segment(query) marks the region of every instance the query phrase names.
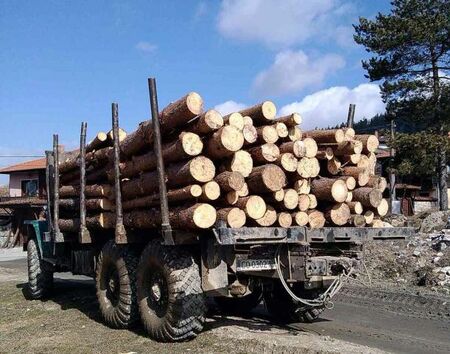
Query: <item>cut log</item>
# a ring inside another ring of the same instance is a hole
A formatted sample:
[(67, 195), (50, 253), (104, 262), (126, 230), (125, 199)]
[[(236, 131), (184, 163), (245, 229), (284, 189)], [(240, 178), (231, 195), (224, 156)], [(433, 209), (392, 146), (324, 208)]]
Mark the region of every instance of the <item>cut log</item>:
[(370, 210), (369, 210), (367, 211), (363, 214), (363, 215), (365, 219), (366, 224), (372, 224), (374, 219), (374, 212)]
[(234, 205), (239, 208), (244, 210), (245, 214), (252, 219), (259, 219), (263, 217), (266, 210), (266, 204), (263, 199), (259, 196), (255, 195), (250, 195), (252, 196), (242, 197), (238, 198), (238, 199)]
[(372, 222), (372, 227), (377, 228), (382, 228), (386, 227), (384, 222), (381, 220), (377, 218), (373, 218), (375, 219)]
[(291, 127), (289, 128), (288, 129), (288, 135), (284, 140), (292, 141), (301, 140), (303, 135), (301, 129), (298, 127)]
[[(170, 203), (185, 201), (194, 200), (202, 195), (202, 186), (195, 184), (192, 185), (173, 190), (169, 190), (167, 193), (167, 197)], [(159, 192), (153, 194), (141, 197), (134, 199), (124, 201), (122, 205), (123, 210), (129, 210), (148, 207), (160, 205), (160, 197)]]
[(141, 122), (136, 130), (128, 135), (120, 144), (120, 150), (122, 154), (128, 157), (134, 155), (141, 153), (151, 147), (153, 142), (153, 131), (151, 119), (146, 121)]
[(228, 203), (228, 204), (233, 205), (235, 204), (239, 197), (245, 197), (249, 195), (249, 192), (248, 187), (246, 183), (245, 182), (243, 186), (240, 190), (236, 191), (231, 191), (226, 194), (226, 199)]
[(319, 228), (323, 228), (325, 224), (326, 220), (323, 213), (317, 210), (311, 210), (309, 211), (308, 212), (309, 224), (310, 228), (315, 229)]
[(361, 155), (360, 159), (357, 164), (357, 167), (364, 169), (367, 171), (369, 170), (370, 166), (370, 162), (368, 156), (364, 155)]
[[(188, 207), (171, 208), (169, 211), (169, 219), (172, 227), (176, 229), (207, 229), (214, 225), (217, 214), (215, 208), (208, 204), (199, 203)], [(135, 210), (124, 213), (124, 223), (126, 227), (141, 229), (139, 228), (146, 229), (155, 228), (161, 225), (161, 216), (160, 209), (155, 208), (143, 211), (139, 210)]]
[(342, 162), (342, 163), (346, 164), (350, 164), (357, 165), (360, 160), (362, 155), (360, 154), (352, 154), (350, 155), (345, 155), (340, 158)]
[(307, 137), (313, 138), (316, 142), (320, 144), (325, 143), (341, 143), (345, 141), (345, 134), (343, 130), (341, 129), (333, 129), (329, 130), (314, 130), (305, 132), (304, 135)]
[(298, 195), (298, 209), (301, 211), (306, 211), (309, 209), (310, 203), (310, 199), (308, 195), (306, 194), (300, 194), (302, 195)]
[(347, 197), (345, 201), (346, 202), (351, 202), (353, 199), (353, 195), (352, 191), (348, 191)]
[(285, 189), (284, 192), (284, 197), (282, 203), (281, 202), (282, 207), (288, 210), (292, 210), (296, 208), (297, 208), (299, 200), (299, 196), (297, 192), (293, 189)]
[(311, 158), (316, 156), (318, 149), (316, 142), (312, 138), (307, 138), (303, 140), (299, 140), (292, 142), (287, 142), (280, 145), (280, 152), (284, 153), (288, 152), (293, 153), (296, 157), (300, 158), (305, 157), (309, 157)]
[(300, 226), (305, 226), (307, 225), (309, 221), (309, 217), (307, 213), (308, 212), (301, 211), (296, 212), (292, 213), (293, 222), (297, 225)]
[(278, 159), (280, 155), (280, 151), (277, 145), (271, 143), (267, 143), (259, 146), (254, 147), (247, 150), (255, 164), (264, 164), (274, 162)]
[(332, 175), (336, 175), (341, 172), (341, 168), (342, 164), (341, 163), (337, 158), (333, 157), (333, 158), (327, 161), (327, 171)]
[(316, 196), (313, 194), (308, 194), (309, 200), (310, 200), (309, 205), (309, 209), (314, 209), (316, 208), (318, 204)]
[(244, 127), (245, 124), (243, 116), (239, 113), (238, 112), (234, 112), (223, 117), (224, 123), (224, 124), (228, 125), (233, 126), (239, 130), (242, 131)]
[(189, 123), (186, 129), (191, 132), (200, 135), (206, 135), (211, 133), (221, 128), (224, 124), (224, 122), (221, 114), (215, 110), (208, 110), (202, 114), (196, 119)]
[(238, 191), (239, 190), (243, 187), (245, 182), (244, 178), (241, 173), (237, 172), (228, 171), (224, 171), (215, 177), (215, 182), (217, 182), (221, 189), (222, 190), (226, 192), (234, 191)]
[(270, 101), (265, 101), (260, 104), (256, 105), (240, 111), (243, 116), (250, 116), (253, 120), (254, 124), (257, 126), (266, 124), (270, 124), (276, 116), (276, 107), (274, 103)]
[(200, 197), (199, 198), (200, 200), (205, 202), (217, 200), (220, 196), (220, 187), (218, 183), (214, 181), (211, 181), (206, 183), (200, 188), (202, 188), (202, 192)]
[(233, 153), (241, 149), (244, 143), (244, 138), (242, 132), (236, 128), (232, 126), (224, 126), (214, 133), (209, 139), (207, 143), (207, 155), (213, 158), (218, 159), (222, 159), (229, 156), (233, 155)]
[(279, 212), (277, 216), (277, 221), (278, 225), (284, 228), (288, 228), (292, 226), (293, 219), (292, 218), (291, 214), (287, 212)]
[(285, 193), (284, 189), (279, 189), (281, 190), (276, 191), (271, 194), (272, 198), (275, 202), (282, 202), (284, 198), (285, 194)]
[[(115, 226), (115, 214), (111, 213), (100, 213), (100, 214), (86, 218), (86, 228), (94, 230), (109, 229), (113, 229)], [(80, 228), (80, 219), (76, 218), (71, 219), (59, 219), (58, 224), (61, 232), (79, 232)]]
[(285, 138), (287, 137), (289, 133), (288, 128), (285, 124), (281, 122), (277, 122), (274, 126), (278, 135), (279, 138)]
[(305, 157), (300, 159), (298, 164), (297, 171), (298, 175), (299, 175), (304, 178), (310, 178), (317, 177), (319, 174), (320, 170), (320, 166), (319, 162), (315, 157), (311, 158), (310, 158)]
[(345, 181), (346, 185), (348, 190), (351, 191), (356, 188), (356, 179), (352, 176), (341, 176), (337, 178)]
[(374, 135), (356, 135), (355, 138), (356, 139), (362, 142), (363, 146), (363, 151), (362, 151), (364, 154), (377, 152), (376, 151), (379, 145), (379, 141), (377, 137)]
[(349, 207), (352, 214), (362, 214), (363, 210), (363, 207), (361, 203), (357, 201), (351, 201), (346, 203)]
[(343, 203), (339, 203), (334, 205), (326, 210), (325, 215), (326, 220), (333, 224), (337, 225), (338, 226), (342, 226), (346, 224), (349, 220), (351, 215), (350, 210), (347, 204)]
[(245, 125), (249, 125), (253, 126), (254, 125), (253, 123), (253, 119), (249, 116), (244, 116), (243, 119), (244, 119), (244, 123)]
[(181, 186), (192, 183), (204, 183), (208, 182), (214, 178), (215, 174), (215, 166), (211, 160), (203, 156), (198, 156), (186, 162), (178, 163), (170, 165), (166, 168), (166, 172), (168, 180), (168, 184), (170, 187), (177, 186)]
[(353, 140), (351, 141), (346, 141), (337, 145), (334, 149), (334, 155), (337, 156), (342, 156), (354, 154), (361, 154), (362, 150), (363, 147), (361, 142), (357, 140)]
[(99, 132), (90, 143), (87, 144), (85, 148), (86, 150), (86, 152), (91, 152), (89, 151), (97, 150), (103, 147), (107, 146), (108, 142), (108, 137), (106, 133), (104, 132)]
[(232, 228), (239, 228), (244, 226), (246, 222), (246, 215), (244, 211), (238, 208), (234, 207), (232, 208), (224, 208), (217, 210), (217, 221), (223, 221), (227, 224), (226, 225)]
[(252, 220), (251, 224), (263, 227), (268, 227), (274, 225), (277, 221), (277, 213), (275, 209), (271, 206), (267, 204), (266, 210), (264, 214), (261, 218), (254, 220)]
[(366, 225), (366, 221), (364, 216), (363, 215), (355, 214), (356, 215), (351, 215), (350, 219), (350, 223), (356, 227), (363, 227)]
[(282, 189), (286, 184), (286, 176), (282, 169), (275, 165), (271, 164), (267, 164), (262, 166), (254, 167), (252, 172), (247, 179), (247, 184), (250, 192), (254, 193), (258, 193), (273, 192)]
[(342, 174), (347, 176), (351, 176), (355, 178), (359, 186), (366, 186), (369, 180), (369, 175), (366, 171), (365, 169), (354, 166), (346, 166), (342, 168)]
[(318, 150), (316, 156), (317, 159), (322, 160), (331, 160), (334, 156), (333, 149), (330, 147), (323, 148), (323, 147), (319, 149)]
[[(119, 142), (121, 142), (126, 138), (127, 134), (125, 130), (121, 128), (118, 129)], [(110, 145), (113, 145), (114, 138), (113, 129), (112, 129), (107, 133), (109, 142), (110, 140)]]
[(293, 127), (295, 127), (301, 124), (302, 122), (302, 118), (300, 114), (296, 113), (293, 113), (288, 115), (277, 118), (276, 121), (279, 122), (284, 123), (288, 128)]
[(310, 181), (307, 179), (299, 179), (295, 181), (293, 186), (295, 190), (296, 190), (298, 194), (309, 194), (310, 192)]
[(249, 145), (254, 144), (257, 140), (258, 136), (256, 128), (252, 125), (248, 124), (245, 124), (243, 129), (242, 132), (244, 139), (244, 145)]
[(353, 197), (355, 201), (359, 201), (364, 207), (369, 208), (374, 207), (372, 208), (377, 208), (380, 204), (382, 200), (382, 194), (379, 190), (367, 187), (364, 187), (360, 188), (356, 188), (353, 192)]
[(198, 135), (190, 132), (182, 132), (174, 142), (167, 143), (162, 146), (162, 154), (164, 162), (167, 163), (171, 162), (178, 161), (189, 158), (199, 155), (202, 151), (203, 147), (203, 143)]
[(382, 192), (384, 192), (387, 187), (387, 181), (384, 177), (376, 176), (371, 176), (370, 175), (369, 180), (366, 186), (368, 187), (375, 188), (381, 191)]
[(355, 139), (356, 134), (355, 130), (352, 128), (343, 128), (345, 140), (347, 141), (351, 141)]
[(176, 101), (171, 103), (167, 106), (160, 112), (159, 119), (161, 124), (161, 128), (163, 132), (169, 132), (176, 128), (185, 126), (185, 124), (194, 118), (202, 113), (203, 107), (203, 100), (199, 94), (195, 92), (190, 92), (185, 96)]
[(324, 201), (328, 201), (341, 203), (345, 201), (347, 197), (348, 193), (346, 182), (340, 179), (336, 179), (326, 178), (322, 177), (322, 178), (311, 180), (311, 192), (315, 195), (318, 200)]
[[(87, 210), (114, 211), (114, 206), (109, 199), (103, 198), (93, 198), (95, 199), (90, 198), (85, 200), (85, 205)], [(60, 199), (59, 205), (62, 209), (75, 210), (79, 210), (80, 206), (80, 202), (79, 198), (69, 198), (67, 199)]]
[(282, 168), (284, 170), (290, 172), (294, 172), (297, 170), (298, 164), (298, 159), (295, 157), (293, 153), (284, 153), (279, 156), (276, 161), (276, 164)]
[(279, 137), (276, 129), (275, 126), (271, 125), (267, 125), (265, 126), (261, 126), (257, 128), (256, 127), (257, 135), (257, 142), (261, 144), (268, 143), (274, 143), (278, 141)]
[[(112, 198), (114, 194), (112, 186), (108, 184), (102, 185), (87, 185), (85, 189), (85, 197), (101, 197)], [(59, 194), (61, 198), (75, 197), (79, 197), (81, 192), (79, 186), (62, 186), (59, 190)]]
[(239, 172), (244, 177), (248, 177), (251, 172), (253, 168), (253, 160), (251, 156), (248, 152), (243, 150), (238, 150), (240, 151), (235, 152), (232, 157), (225, 160), (221, 167), (221, 171), (228, 171)]
[(145, 173), (138, 177), (130, 180), (124, 180), (122, 183), (122, 195), (123, 199), (127, 200), (132, 199), (138, 196), (142, 196), (148, 194), (152, 194), (159, 189), (158, 176), (156, 171), (154, 171)]
[(389, 205), (386, 199), (382, 199), (378, 207), (372, 209), (378, 216), (383, 217), (388, 214), (389, 209)]

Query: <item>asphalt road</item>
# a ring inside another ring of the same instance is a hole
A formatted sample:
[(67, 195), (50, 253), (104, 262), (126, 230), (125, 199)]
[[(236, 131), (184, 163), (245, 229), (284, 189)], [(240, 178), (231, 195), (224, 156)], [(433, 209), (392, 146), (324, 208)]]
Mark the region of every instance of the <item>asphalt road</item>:
[[(336, 299), (334, 309), (325, 311), (319, 320), (311, 324), (300, 323), (289, 326), (290, 329), (301, 331), (311, 332), (321, 336), (325, 335), (335, 338), (391, 352), (412, 353), (450, 353), (450, 298), (423, 296), (396, 291), (352, 287), (344, 290)], [(0, 253), (0, 267), (16, 270), (22, 274), (26, 272), (26, 262), (25, 258), (3, 260)], [(267, 315), (262, 305), (257, 308), (254, 314), (256, 319), (267, 320)], [(66, 282), (79, 278), (66, 273), (56, 276)], [(91, 288), (88, 284), (86, 292)]]

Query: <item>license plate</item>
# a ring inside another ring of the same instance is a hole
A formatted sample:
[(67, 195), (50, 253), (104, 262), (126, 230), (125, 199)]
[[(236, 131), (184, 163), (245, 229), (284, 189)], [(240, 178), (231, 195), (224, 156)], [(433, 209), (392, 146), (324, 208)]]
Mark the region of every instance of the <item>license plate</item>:
[(238, 258), (237, 262), (236, 267), (237, 265), (237, 271), (257, 271), (272, 270), (276, 269), (276, 268), (274, 260), (268, 259), (251, 259), (239, 260)]

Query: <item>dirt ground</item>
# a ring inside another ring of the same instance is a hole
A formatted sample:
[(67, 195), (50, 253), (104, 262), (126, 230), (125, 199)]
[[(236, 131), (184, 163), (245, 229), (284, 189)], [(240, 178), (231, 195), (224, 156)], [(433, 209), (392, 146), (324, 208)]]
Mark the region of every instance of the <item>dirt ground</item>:
[(26, 278), (24, 260), (0, 262), (0, 353), (147, 353), (151, 352), (168, 353), (345, 353), (378, 353), (382, 351), (364, 346), (301, 330), (279, 327), (272, 324), (267, 319), (259, 317), (246, 319), (220, 316), (214, 313), (209, 316), (204, 332), (196, 339), (190, 342), (175, 344), (158, 343), (148, 338), (140, 326), (131, 330), (113, 330), (104, 325), (100, 316), (96, 301), (93, 281), (86, 278), (68, 276), (55, 282), (55, 288), (51, 299), (44, 301), (34, 301), (26, 300), (24, 290)]

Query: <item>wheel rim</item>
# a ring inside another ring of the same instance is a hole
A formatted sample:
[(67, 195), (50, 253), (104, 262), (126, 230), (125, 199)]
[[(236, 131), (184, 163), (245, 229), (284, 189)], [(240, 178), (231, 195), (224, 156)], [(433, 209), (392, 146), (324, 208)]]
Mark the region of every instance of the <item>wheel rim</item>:
[(161, 271), (156, 270), (152, 272), (148, 275), (145, 287), (145, 294), (147, 305), (150, 311), (155, 313), (158, 317), (162, 317), (166, 314), (168, 305), (168, 287), (166, 279)]

